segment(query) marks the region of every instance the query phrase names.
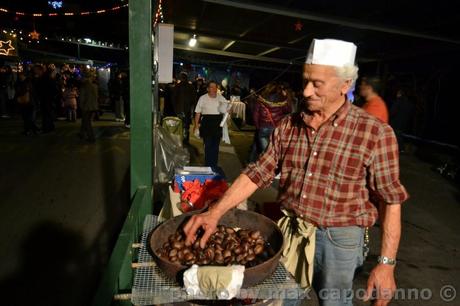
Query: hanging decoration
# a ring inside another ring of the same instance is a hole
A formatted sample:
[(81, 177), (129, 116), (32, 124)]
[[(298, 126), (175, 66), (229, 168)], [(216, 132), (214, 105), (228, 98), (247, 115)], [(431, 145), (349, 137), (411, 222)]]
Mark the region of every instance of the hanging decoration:
[(0, 55), (4, 55), (8, 56), (12, 54), (9, 53), (13, 51), (16, 49), (12, 46), (12, 42), (11, 40), (5, 41), (0, 40)]
[(38, 43), (39, 43), (40, 35), (41, 34), (37, 32), (35, 26), (35, 17), (33, 17), (33, 31), (28, 34), (30, 35), (28, 35), (30, 39), (36, 41)]
[(0, 34), (0, 56), (17, 56), (17, 35), (14, 33), (3, 30)]
[(160, 21), (160, 23), (164, 23), (163, 9), (162, 4), (162, 0), (159, 0), (158, 4), (158, 8), (155, 15), (154, 22), (154, 28)]
[(59, 12), (47, 13), (37, 12), (33, 13), (10, 10), (2, 7), (0, 7), (0, 13), (12, 14), (16, 16), (16, 17), (23, 16), (43, 17), (66, 16), (82, 16), (98, 14), (103, 14), (121, 10), (122, 9), (128, 7), (128, 4), (123, 4), (125, 5), (120, 5), (105, 9), (101, 9), (93, 11), (70, 12)]
[(31, 32), (29, 33), (29, 37), (33, 40), (38, 40), (40, 39), (40, 35), (42, 34), (38, 33), (34, 28), (33, 32)]

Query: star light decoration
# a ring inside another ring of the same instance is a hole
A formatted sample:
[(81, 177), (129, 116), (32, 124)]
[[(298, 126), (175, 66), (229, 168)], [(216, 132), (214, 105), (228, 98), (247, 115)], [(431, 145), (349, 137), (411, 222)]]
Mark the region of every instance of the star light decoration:
[(294, 25), (294, 27), (295, 31), (299, 32), (302, 31), (303, 25), (299, 19)]
[(4, 55), (8, 56), (10, 52), (10, 51), (14, 51), (16, 49), (12, 46), (12, 42), (11, 40), (5, 41), (1, 41), (0, 39), (0, 55)]
[(29, 37), (33, 40), (39, 40), (40, 36), (40, 32), (39, 34), (35, 29), (34, 31), (29, 33)]

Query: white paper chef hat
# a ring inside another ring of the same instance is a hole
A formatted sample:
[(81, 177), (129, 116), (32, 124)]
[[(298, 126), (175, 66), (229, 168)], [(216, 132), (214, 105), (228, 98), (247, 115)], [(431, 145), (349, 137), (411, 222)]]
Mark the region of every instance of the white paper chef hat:
[(308, 52), (306, 60), (306, 64), (312, 64), (327, 65), (339, 67), (352, 66), (355, 64), (355, 59), (357, 47), (353, 43), (340, 40), (330, 39), (313, 39)]

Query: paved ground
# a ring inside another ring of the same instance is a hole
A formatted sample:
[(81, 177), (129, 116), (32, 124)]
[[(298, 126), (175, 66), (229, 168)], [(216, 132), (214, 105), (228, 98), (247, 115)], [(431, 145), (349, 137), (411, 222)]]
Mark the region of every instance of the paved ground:
[[(56, 132), (35, 137), (25, 137), (20, 134), (20, 119), (12, 119), (0, 121), (0, 251), (0, 291), (2, 298), (1, 305), (87, 305), (129, 207), (129, 132), (120, 124), (112, 121), (113, 115), (109, 114), (104, 117), (105, 121), (96, 122), (97, 144), (88, 144), (77, 139), (78, 123), (58, 122)], [(401, 156), (402, 180), (411, 194), (411, 199), (404, 205), (403, 232), (397, 271), (397, 283), (404, 290), (392, 305), (445, 305), (439, 294), (442, 287), (448, 285), (460, 290), (458, 254), (460, 223), (458, 219), (460, 211), (460, 197), (459, 186), (448, 181), (432, 170), (434, 153), (426, 154), (427, 150), (414, 148), (411, 153)], [(221, 164), (230, 179), (236, 177), (248, 151), (248, 146), (252, 139), (250, 132), (235, 132), (231, 134), (234, 147), (223, 147), (220, 157)], [(366, 277), (378, 253), (378, 226), (371, 229), (371, 253), (362, 273), (357, 276), (357, 289), (364, 288)], [(276, 190), (272, 189), (254, 196), (253, 200), (260, 202), (271, 201), (276, 195)], [(193, 162), (199, 164), (202, 159), (200, 142), (192, 141)], [(460, 305), (458, 297), (449, 305)], [(357, 305), (369, 305), (358, 301)]]
[(129, 134), (120, 124), (109, 121), (96, 122), (97, 143), (91, 145), (77, 138), (78, 123), (58, 122), (56, 132), (35, 137), (27, 137), (20, 134), (20, 120), (1, 120), (0, 125), (0, 191), (1, 197), (0, 236), (0, 289), (2, 293), (2, 305), (86, 305), (93, 292), (103, 265), (106, 261), (129, 207)]

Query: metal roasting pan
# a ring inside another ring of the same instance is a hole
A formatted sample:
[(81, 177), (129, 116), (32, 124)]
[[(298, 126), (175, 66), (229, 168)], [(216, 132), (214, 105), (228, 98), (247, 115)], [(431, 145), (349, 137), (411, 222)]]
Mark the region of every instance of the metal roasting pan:
[[(251, 267), (245, 269), (244, 278), (242, 287), (247, 288), (255, 285), (272, 275), (278, 264), (283, 248), (283, 236), (278, 226), (270, 219), (260, 214), (254, 212), (237, 209), (232, 209), (221, 218), (219, 224), (235, 228), (239, 228), (253, 230), (259, 230), (264, 238), (271, 246), (275, 254), (261, 264)], [(160, 269), (170, 278), (175, 280), (182, 285), (182, 280), (183, 272), (189, 267), (174, 263), (160, 257), (156, 252), (167, 240), (169, 236), (184, 226), (192, 214), (184, 214), (168, 220), (159, 225), (150, 232), (147, 241), (147, 249), (154, 259)]]

